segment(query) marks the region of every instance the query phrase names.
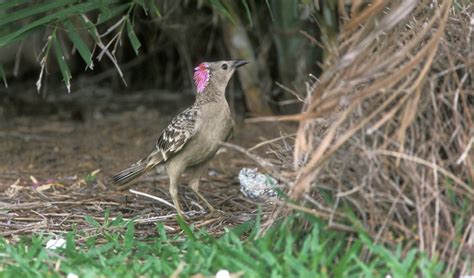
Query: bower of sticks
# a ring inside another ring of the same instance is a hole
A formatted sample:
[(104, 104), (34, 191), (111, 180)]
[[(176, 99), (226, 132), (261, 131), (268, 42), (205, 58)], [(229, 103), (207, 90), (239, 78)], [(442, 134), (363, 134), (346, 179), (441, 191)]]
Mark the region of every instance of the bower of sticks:
[[(403, 1), (399, 3), (378, 2), (362, 13), (353, 15), (344, 24), (336, 47), (332, 48), (332, 56), (326, 61), (324, 73), (308, 89), (302, 113), (285, 119), (299, 121), (292, 162), (296, 169), (293, 173), (290, 193), (293, 198), (304, 200), (306, 207), (318, 212), (319, 217), (326, 218), (334, 229), (351, 230), (363, 227), (374, 240), (396, 246), (397, 242), (403, 242), (404, 252), (415, 246), (446, 263), (449, 269), (469, 271), (474, 244), (474, 96), (473, 6), (450, 1)], [(355, 215), (347, 214), (347, 208), (351, 208)]]
[[(323, 45), (328, 54), (321, 66), (323, 74), (307, 77), (306, 92), (291, 92), (301, 103), (302, 110), (298, 114), (252, 117), (240, 120), (233, 139), (214, 160), (200, 190), (223, 214), (209, 216), (183, 180), (180, 193), (191, 224), (217, 234), (228, 228), (252, 219), (262, 210), (264, 228), (296, 210), (312, 214), (328, 222), (328, 228), (351, 232), (363, 230), (376, 241), (395, 246), (403, 242), (404, 252), (416, 247), (448, 264), (447, 271), (467, 271), (474, 247), (474, 62), (473, 39), (474, 22), (472, 5), (443, 0), (439, 1), (379, 1), (359, 12), (355, 0), (353, 12), (340, 11), (340, 31), (335, 44)], [(106, 87), (83, 91), (107, 103), (107, 109), (99, 109), (101, 101), (92, 106), (82, 106), (80, 116), (87, 118), (80, 124), (61, 117), (66, 109), (46, 118), (16, 117), (0, 123), (0, 234), (15, 241), (19, 236), (34, 233), (63, 233), (73, 228), (84, 231), (84, 239), (96, 230), (84, 216), (89, 215), (101, 224), (106, 216), (135, 220), (137, 234), (145, 238), (157, 232), (155, 222), (160, 221), (170, 233), (180, 233), (175, 210), (161, 200), (170, 201), (165, 173), (152, 173), (126, 189), (108, 188), (106, 179), (113, 173), (149, 152), (162, 128), (184, 104), (177, 105), (173, 93), (160, 95), (166, 99), (149, 99), (148, 104), (169, 102), (161, 111), (144, 105), (124, 110), (119, 107), (132, 106), (139, 93), (132, 99), (108, 99)], [(239, 190), (238, 171), (244, 167), (256, 167), (277, 179), (292, 202), (278, 201), (257, 203), (243, 196)], [(74, 97), (51, 97), (51, 103), (74, 103)], [(302, 33), (315, 44), (321, 44), (318, 39)]]

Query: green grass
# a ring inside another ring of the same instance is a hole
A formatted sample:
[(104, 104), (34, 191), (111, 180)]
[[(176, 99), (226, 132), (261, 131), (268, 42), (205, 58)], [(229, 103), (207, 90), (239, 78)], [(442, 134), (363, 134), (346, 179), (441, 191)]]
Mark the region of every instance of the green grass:
[[(92, 223), (96, 230), (96, 236), (90, 236), (80, 244), (76, 244), (76, 239), (84, 236), (78, 231), (68, 233), (66, 247), (62, 249), (48, 250), (44, 247), (49, 238), (41, 236), (25, 237), (15, 244), (8, 244), (5, 239), (0, 239), (0, 277), (63, 277), (69, 273), (74, 273), (82, 277), (90, 277), (105, 276), (109, 277), (170, 276), (181, 264), (185, 264), (180, 276), (187, 277), (194, 274), (213, 275), (220, 269), (226, 269), (232, 272), (242, 271), (245, 277), (383, 277), (387, 274), (397, 277), (439, 277), (443, 268), (442, 264), (432, 261), (416, 250), (411, 250), (402, 259), (400, 246), (393, 252), (381, 245), (374, 244), (362, 233), (356, 236), (324, 229), (325, 223), (308, 216), (298, 214), (278, 223), (262, 237), (255, 239), (255, 235), (258, 231), (258, 222), (248, 222), (227, 232), (219, 238), (211, 236), (204, 230), (197, 230), (181, 221), (180, 225), (184, 232), (182, 235), (169, 236), (160, 222), (156, 226), (156, 235), (152, 238), (141, 240), (135, 238), (135, 228), (133, 223), (119, 219), (104, 224)], [(303, 218), (312, 224), (309, 229), (301, 230)]]

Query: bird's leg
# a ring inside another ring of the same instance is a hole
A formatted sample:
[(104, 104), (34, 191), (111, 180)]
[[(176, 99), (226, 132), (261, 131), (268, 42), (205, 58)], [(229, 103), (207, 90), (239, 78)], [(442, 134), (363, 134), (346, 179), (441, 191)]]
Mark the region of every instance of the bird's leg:
[(203, 195), (199, 193), (199, 186), (200, 180), (205, 171), (208, 169), (209, 161), (207, 161), (193, 167), (192, 169), (190, 182), (189, 184), (191, 188), (194, 192), (206, 205), (210, 211), (212, 213), (216, 211), (216, 209), (207, 201)]
[(169, 190), (173, 203), (176, 208), (178, 215), (179, 215), (184, 218), (183, 214), (178, 198), (178, 179), (176, 179), (170, 178), (170, 185)]
[(192, 189), (195, 193), (206, 205), (210, 211), (212, 213), (216, 211), (216, 209), (207, 201), (203, 195), (198, 192), (199, 180), (196, 180), (196, 182), (190, 184)]
[(176, 164), (172, 165), (167, 165), (167, 170), (170, 180), (170, 185), (169, 190), (173, 203), (176, 208), (178, 215), (179, 215), (184, 218), (184, 215), (181, 208), (178, 198), (178, 186), (179, 178), (183, 171), (182, 166), (181, 168), (179, 164)]

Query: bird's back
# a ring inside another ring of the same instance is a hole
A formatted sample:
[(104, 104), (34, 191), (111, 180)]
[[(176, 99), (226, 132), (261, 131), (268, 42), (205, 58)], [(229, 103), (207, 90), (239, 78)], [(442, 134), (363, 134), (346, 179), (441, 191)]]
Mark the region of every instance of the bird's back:
[(205, 104), (199, 107), (201, 116), (196, 124), (200, 126), (199, 129), (193, 137), (183, 148), (181, 152), (176, 154), (170, 161), (178, 160), (183, 163), (188, 167), (195, 165), (208, 160), (213, 157), (219, 148), (222, 141), (226, 141), (233, 128), (234, 125), (227, 102), (223, 103), (219, 102)]

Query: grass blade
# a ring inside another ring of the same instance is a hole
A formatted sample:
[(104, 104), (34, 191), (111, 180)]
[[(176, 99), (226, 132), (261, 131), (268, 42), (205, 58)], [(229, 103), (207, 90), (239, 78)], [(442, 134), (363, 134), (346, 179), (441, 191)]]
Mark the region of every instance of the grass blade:
[(177, 216), (177, 221), (179, 225), (184, 232), (190, 240), (195, 241), (196, 239), (196, 238), (193, 232), (180, 215)]
[(110, 9), (105, 0), (101, 0), (97, 1), (99, 5), (99, 8), (101, 12), (100, 17), (106, 18), (109, 19), (112, 17), (112, 13)]
[(247, 17), (249, 21), (250, 27), (253, 27), (252, 14), (250, 10), (249, 6), (247, 2), (247, 0), (242, 0), (241, 2), (245, 9)]
[(212, 6), (218, 10), (223, 16), (229, 20), (234, 24), (237, 24), (237, 22), (230, 12), (230, 10), (226, 9), (220, 1), (221, 0), (208, 0), (211, 5)]
[(93, 2), (88, 2), (75, 5), (51, 14), (45, 16), (24, 26), (16, 31), (0, 37), (0, 47), (3, 47), (9, 44), (25, 37), (27, 32), (29, 32), (38, 28), (43, 28), (47, 24), (55, 21), (59, 19), (61, 20), (73, 15), (80, 13), (85, 13), (93, 10), (97, 8), (96, 4)]
[(68, 19), (63, 22), (63, 23), (66, 28), (67, 33), (69, 37), (80, 54), (84, 61), (91, 70), (93, 69), (92, 54), (88, 47), (77, 31), (76, 28), (69, 19)]
[(127, 30), (127, 34), (133, 48), (137, 56), (139, 53), (139, 49), (141, 46), (141, 44), (133, 29), (133, 27), (128, 17), (127, 20), (126, 26)]
[(100, 40), (98, 31), (95, 25), (89, 19), (86, 15), (82, 14), (79, 18), (83, 25), (85, 25), (85, 26), (89, 33), (92, 37), (96, 43)]
[(110, 12), (102, 12), (98, 17), (96, 25), (97, 24), (101, 24), (120, 14), (124, 13), (126, 11), (130, 8), (132, 2), (128, 2), (114, 7), (109, 9)]
[(97, 222), (94, 218), (89, 215), (86, 215), (84, 218), (85, 221), (89, 223), (92, 227), (97, 228), (99, 228), (101, 226), (99, 222)]
[(272, 22), (275, 22), (275, 20), (273, 12), (270, 4), (268, 0), (265, 1), (271, 17)]
[(69, 94), (70, 92), (70, 80), (72, 76), (65, 60), (64, 52), (63, 51), (59, 41), (56, 36), (56, 34), (53, 34), (53, 44), (56, 56), (56, 59), (63, 77), (63, 81), (64, 81), (68, 91)]
[(135, 227), (133, 222), (129, 222), (129, 223), (127, 226), (126, 232), (124, 238), (124, 246), (127, 250), (131, 249), (133, 244), (134, 240)]
[(0, 26), (13, 22), (17, 22), (19, 20), (32, 16), (51, 11), (55, 9), (63, 8), (67, 5), (75, 2), (75, 0), (60, 0), (58, 1), (51, 1), (48, 3), (41, 3), (34, 6), (25, 6), (25, 8), (19, 10), (6, 15), (0, 18)]
[(146, 16), (148, 16), (149, 9), (144, 0), (135, 0), (134, 2), (140, 6), (143, 10)]
[(5, 2), (0, 4), (0, 11), (4, 11), (4, 10), (23, 4), (31, 2), (27, 0), (11, 0), (9, 1), (5, 1)]
[(146, 5), (153, 15), (158, 16), (156, 17), (161, 17), (161, 14), (157, 6), (156, 5), (155, 0), (148, 0), (147, 2), (146, 0)]

